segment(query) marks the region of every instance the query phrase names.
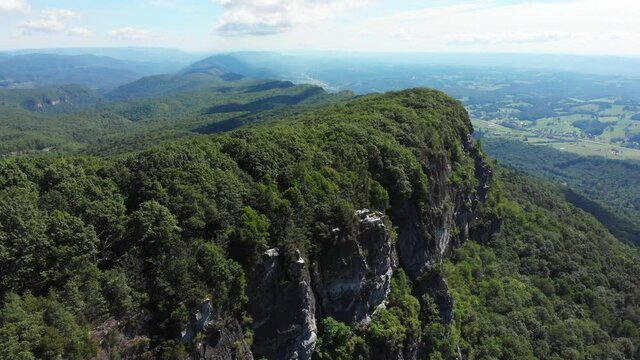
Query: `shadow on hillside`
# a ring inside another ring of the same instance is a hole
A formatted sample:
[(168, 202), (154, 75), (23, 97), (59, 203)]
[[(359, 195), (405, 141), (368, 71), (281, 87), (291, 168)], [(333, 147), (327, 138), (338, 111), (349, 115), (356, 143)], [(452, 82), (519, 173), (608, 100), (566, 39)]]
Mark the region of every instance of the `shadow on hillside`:
[(613, 235), (619, 239), (635, 245), (640, 245), (640, 227), (626, 220), (619, 217), (597, 203), (565, 187), (564, 191), (565, 199), (575, 206), (591, 214), (607, 228)]
[(226, 81), (237, 81), (241, 80), (245, 78), (243, 75), (234, 73), (226, 73), (221, 75), (220, 74), (220, 78)]
[(256, 112), (268, 110), (271, 110), (277, 107), (287, 105), (295, 105), (313, 96), (324, 93), (323, 89), (314, 87), (306, 90), (298, 94), (292, 95), (280, 95), (257, 100), (245, 104), (233, 103), (215, 106), (206, 111), (207, 114), (212, 114), (238, 112)]
[(191, 131), (204, 134), (209, 134), (230, 131), (240, 127), (256, 123), (280, 119), (292, 115), (301, 111), (301, 107), (291, 106), (293, 107), (282, 107), (272, 110), (255, 113), (250, 113), (238, 116), (225, 120), (209, 124)]
[(286, 81), (272, 81), (268, 82), (249, 87), (243, 93), (248, 93), (265, 91), (275, 89), (283, 89), (290, 88), (296, 86), (292, 82)]

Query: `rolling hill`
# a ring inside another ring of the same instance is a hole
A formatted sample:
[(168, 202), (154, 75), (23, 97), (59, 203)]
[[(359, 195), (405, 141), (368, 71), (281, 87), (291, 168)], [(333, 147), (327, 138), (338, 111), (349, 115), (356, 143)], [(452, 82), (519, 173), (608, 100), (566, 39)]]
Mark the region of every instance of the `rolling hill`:
[(227, 131), (246, 124), (276, 119), (283, 116), (301, 112), (319, 106), (344, 101), (354, 97), (352, 93), (329, 94), (319, 87), (270, 80), (230, 77), (199, 73), (190, 73), (181, 75), (165, 75), (146, 77), (115, 89), (103, 96), (89, 89), (79, 86), (62, 86), (20, 90), (0, 90), (0, 128), (3, 140), (0, 146), (0, 154), (48, 151), (54, 148), (56, 152), (90, 152), (95, 154), (119, 152), (143, 148), (163, 140), (206, 133)]

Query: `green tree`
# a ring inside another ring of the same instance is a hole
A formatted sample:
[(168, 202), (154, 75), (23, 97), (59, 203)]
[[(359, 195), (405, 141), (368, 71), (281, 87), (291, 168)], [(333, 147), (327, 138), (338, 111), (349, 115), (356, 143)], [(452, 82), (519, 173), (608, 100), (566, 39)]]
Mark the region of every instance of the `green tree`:
[(259, 213), (252, 208), (247, 206), (243, 210), (239, 218), (237, 226), (233, 240), (230, 245), (230, 251), (233, 256), (245, 264), (252, 264), (258, 257), (258, 256), (268, 249), (269, 243), (269, 231), (270, 223), (267, 217)]

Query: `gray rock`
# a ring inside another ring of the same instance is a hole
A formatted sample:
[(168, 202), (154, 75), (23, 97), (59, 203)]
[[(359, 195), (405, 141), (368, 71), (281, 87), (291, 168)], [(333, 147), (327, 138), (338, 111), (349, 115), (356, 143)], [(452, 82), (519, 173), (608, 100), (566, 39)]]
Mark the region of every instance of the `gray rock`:
[(200, 360), (254, 360), (253, 356), (247, 344), (244, 339), (244, 335), (241, 327), (237, 320), (233, 320), (221, 328), (210, 333), (206, 342), (200, 343), (196, 346), (196, 350), (192, 358)]
[(284, 260), (277, 249), (271, 249), (263, 254), (262, 261), (250, 278), (253, 284), (248, 309), (254, 320), (253, 328), (254, 332), (253, 352), (259, 357), (265, 357), (269, 359), (297, 359), (304, 360), (311, 359), (316, 344), (317, 336), (315, 299), (312, 292), (307, 264), (298, 252), (298, 258), (285, 267)]
[(212, 323), (214, 319), (214, 312), (212, 303), (210, 299), (205, 299), (198, 307), (192, 318), (190, 322), (187, 326), (182, 332), (182, 341), (187, 343), (193, 340), (197, 334), (205, 330), (205, 327), (213, 327)]
[(205, 299), (198, 307), (192, 317), (190, 322), (182, 333), (182, 341), (186, 343), (192, 342), (196, 336), (201, 333), (205, 335), (205, 340), (196, 344), (195, 350), (191, 357), (193, 359), (236, 360), (234, 359), (254, 360), (249, 348), (245, 341), (243, 332), (241, 327), (237, 320), (233, 319), (222, 324), (220, 320), (215, 318), (215, 313), (211, 299)]
[(362, 209), (355, 212), (356, 229), (354, 233), (343, 234), (335, 231), (330, 243), (324, 245), (315, 267), (314, 288), (319, 299), (322, 316), (330, 316), (340, 321), (352, 324), (369, 321), (372, 314), (385, 300), (390, 290), (391, 278), (397, 265), (397, 258), (395, 248), (386, 226), (383, 221), (383, 214), (366, 209)]

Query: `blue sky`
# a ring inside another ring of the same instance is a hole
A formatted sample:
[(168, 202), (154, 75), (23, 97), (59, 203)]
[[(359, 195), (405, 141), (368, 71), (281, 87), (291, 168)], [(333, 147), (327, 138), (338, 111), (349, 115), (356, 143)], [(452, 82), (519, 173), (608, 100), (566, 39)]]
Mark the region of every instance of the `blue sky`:
[(640, 56), (640, 0), (580, 0), (550, 1), (484, 0), (480, 1), (414, 0), (110, 0), (0, 0), (0, 49), (72, 47), (157, 46), (178, 48), (190, 51), (271, 50), (401, 51), (438, 52), (502, 52), (591, 54)]

